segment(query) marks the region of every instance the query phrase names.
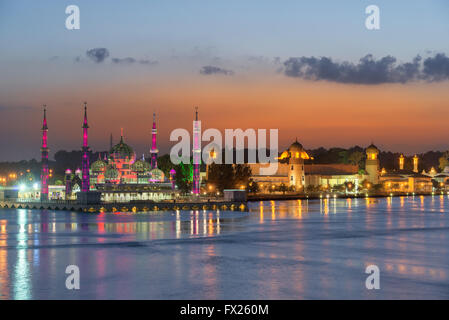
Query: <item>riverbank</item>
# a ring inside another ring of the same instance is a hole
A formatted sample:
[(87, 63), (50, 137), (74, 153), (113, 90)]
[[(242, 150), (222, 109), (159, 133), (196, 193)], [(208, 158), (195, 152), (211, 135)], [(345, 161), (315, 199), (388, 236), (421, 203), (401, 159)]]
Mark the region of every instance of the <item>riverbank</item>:
[(218, 210), (241, 211), (247, 211), (247, 205), (246, 201), (208, 201), (186, 202), (149, 202), (145, 201), (121, 203), (80, 204), (75, 201), (59, 201), (37, 202), (7, 201), (0, 201), (0, 209), (27, 209), (63, 211), (74, 211), (95, 213), (108, 212), (138, 212), (190, 210)]
[(398, 197), (405, 196), (426, 196), (446, 194), (446, 193), (429, 192), (425, 193), (424, 192), (418, 193), (392, 192), (367, 193), (349, 194), (329, 193), (324, 192), (320, 193), (311, 193), (281, 194), (248, 194), (247, 199), (249, 201), (255, 201), (296, 200), (312, 199), (331, 198), (364, 198), (368, 197), (373, 198)]

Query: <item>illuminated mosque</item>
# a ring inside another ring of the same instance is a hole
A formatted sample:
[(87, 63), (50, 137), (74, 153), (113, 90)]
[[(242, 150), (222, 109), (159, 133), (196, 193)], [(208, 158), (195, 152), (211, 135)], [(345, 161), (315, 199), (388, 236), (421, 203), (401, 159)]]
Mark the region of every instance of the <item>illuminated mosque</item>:
[[(365, 170), (359, 170), (358, 165), (337, 163), (333, 164), (318, 164), (310, 163), (304, 164), (305, 160), (314, 160), (308, 154), (300, 143), (296, 140), (288, 149), (282, 152), (278, 158), (279, 162), (277, 172), (272, 175), (265, 175), (261, 174), (261, 169), (267, 165), (256, 163), (249, 164), (252, 171), (252, 177), (254, 181), (258, 183), (262, 192), (265, 192), (278, 187), (284, 185), (293, 191), (304, 191), (309, 186), (321, 187), (325, 189), (333, 186), (351, 183), (356, 187), (354, 189), (356, 192), (364, 181), (366, 185), (362, 187), (370, 188), (380, 184), (384, 190), (388, 192), (398, 191), (399, 192), (428, 192), (432, 191), (432, 178), (436, 173), (435, 169), (430, 170), (428, 174), (418, 172), (418, 166), (419, 160), (416, 155), (412, 158), (413, 164), (413, 170), (404, 170), (404, 164), (405, 158), (402, 154), (398, 160), (398, 169), (387, 172), (384, 168), (380, 170), (380, 165), (378, 157), (380, 151), (373, 143), (365, 149), (366, 157), (365, 166)], [(440, 175), (443, 183), (449, 182), (449, 168), (447, 176)]]
[[(122, 128), (120, 141), (115, 145), (112, 144), (112, 136), (110, 149), (108, 153), (99, 156), (98, 160), (94, 161), (88, 168), (87, 181), (83, 177), (82, 170), (76, 169), (74, 176), (71, 170), (67, 168), (65, 180), (65, 191), (66, 199), (75, 199), (81, 190), (83, 192), (83, 183), (88, 186), (86, 190), (100, 192), (102, 201), (158, 200), (168, 200), (173, 198), (176, 194), (174, 179), (175, 171), (170, 171), (169, 178), (165, 177), (164, 172), (157, 167), (157, 154), (158, 156), (157, 140), (156, 115), (153, 113), (152, 139), (150, 153), (150, 161), (146, 161), (143, 155), (141, 159), (137, 159), (133, 148), (126, 143), (124, 137)], [(87, 117), (85, 114), (85, 126), (87, 127)]]
[(91, 186), (94, 186), (102, 184), (141, 184), (160, 183), (165, 181), (165, 176), (162, 170), (157, 168), (157, 164), (153, 167), (142, 156), (142, 159), (136, 160), (136, 156), (132, 148), (124, 142), (124, 138), (122, 133), (120, 142), (111, 148), (107, 156), (102, 159), (100, 158), (91, 165), (90, 170), (90, 176)]

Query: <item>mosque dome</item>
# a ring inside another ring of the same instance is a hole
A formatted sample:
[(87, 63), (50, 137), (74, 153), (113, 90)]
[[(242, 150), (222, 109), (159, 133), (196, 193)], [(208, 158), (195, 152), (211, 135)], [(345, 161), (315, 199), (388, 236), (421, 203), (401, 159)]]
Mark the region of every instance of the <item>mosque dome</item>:
[(132, 171), (137, 172), (142, 172), (149, 171), (150, 169), (150, 165), (148, 162), (141, 160), (137, 160), (133, 165), (132, 163), (131, 169)]
[(94, 172), (101, 172), (105, 170), (107, 166), (107, 164), (105, 162), (101, 160), (98, 160), (91, 164), (91, 170)]
[(366, 152), (369, 153), (379, 153), (379, 149), (373, 144), (372, 144), (366, 148)]
[[(310, 158), (306, 151), (304, 149), (302, 145), (296, 140), (289, 148), (288, 150), (290, 154), (291, 157), (296, 158), (308, 159)], [(282, 159), (282, 154), (281, 157)]]
[(299, 151), (297, 152), (303, 151), (303, 146), (296, 140), (289, 148), (290, 152), (294, 152)]
[(157, 168), (156, 168), (150, 171), (151, 178), (149, 179), (154, 182), (163, 182), (165, 178), (163, 171)]
[(68, 168), (65, 172), (65, 174), (70, 174), (73, 172), (69, 169)]
[(111, 154), (109, 155), (115, 159), (126, 160), (124, 159), (132, 160), (135, 158), (135, 154), (132, 148), (123, 141), (123, 136), (122, 136), (120, 141), (117, 145), (113, 146), (109, 153)]
[(119, 171), (113, 166), (109, 166), (106, 170), (105, 175), (105, 179), (108, 180), (114, 180), (118, 179), (119, 175)]

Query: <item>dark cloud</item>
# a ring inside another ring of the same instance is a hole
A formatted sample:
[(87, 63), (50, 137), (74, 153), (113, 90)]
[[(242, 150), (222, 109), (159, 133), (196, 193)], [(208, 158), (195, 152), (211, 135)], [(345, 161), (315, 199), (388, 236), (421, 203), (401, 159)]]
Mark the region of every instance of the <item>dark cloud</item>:
[(104, 61), (108, 56), (109, 58), (109, 53), (108, 49), (104, 48), (93, 48), (95, 49), (91, 49), (86, 52), (86, 56), (92, 60), (96, 63), (100, 63)]
[(224, 75), (233, 75), (234, 73), (233, 71), (224, 69), (214, 66), (203, 66), (200, 71), (200, 74), (205, 75), (221, 74)]
[(429, 58), (425, 59), (423, 64), (424, 66), (423, 73), (425, 78), (430, 81), (443, 81), (449, 79), (449, 58), (445, 54), (439, 53), (434, 56), (433, 58)]
[(118, 64), (127, 65), (136, 63), (146, 65), (153, 65), (159, 63), (156, 61), (154, 61), (146, 59), (137, 60), (137, 59), (131, 57), (128, 57), (124, 58), (112, 58), (112, 62), (116, 64)]
[(137, 61), (133, 58), (131, 57), (127, 57), (125, 58), (112, 58), (112, 62), (118, 64), (132, 64), (136, 62)]
[(449, 58), (442, 54), (438, 54), (433, 57), (426, 58), (423, 63), (421, 56), (416, 56), (411, 62), (403, 63), (397, 63), (397, 59), (389, 55), (377, 60), (371, 55), (367, 55), (360, 59), (358, 63), (344, 62), (334, 62), (331, 58), (325, 57), (308, 57), (290, 58), (284, 62), (284, 74), (290, 77), (295, 77), (310, 80), (323, 80), (340, 83), (361, 84), (372, 85), (386, 83), (405, 83), (418, 80), (435, 81), (440, 81), (449, 79)]

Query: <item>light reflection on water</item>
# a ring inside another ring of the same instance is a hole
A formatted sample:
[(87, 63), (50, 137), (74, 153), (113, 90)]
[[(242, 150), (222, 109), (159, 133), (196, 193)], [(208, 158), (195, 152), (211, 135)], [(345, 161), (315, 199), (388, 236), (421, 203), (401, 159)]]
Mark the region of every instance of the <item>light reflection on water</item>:
[[(224, 299), (379, 298), (449, 298), (449, 233), (449, 196), (438, 195), (431, 197), (416, 196), (402, 197), (347, 199), (324, 198), (319, 200), (271, 201), (250, 203), (250, 213), (205, 210), (139, 214), (125, 213), (96, 215), (68, 212), (31, 211), (22, 209), (0, 211), (0, 299), (108, 299), (112, 298), (201, 299)], [(366, 277), (364, 270), (370, 264), (377, 264), (381, 271), (381, 291), (367, 291), (364, 286)], [(65, 290), (65, 267), (71, 264), (79, 265), (81, 272), (81, 291)]]

